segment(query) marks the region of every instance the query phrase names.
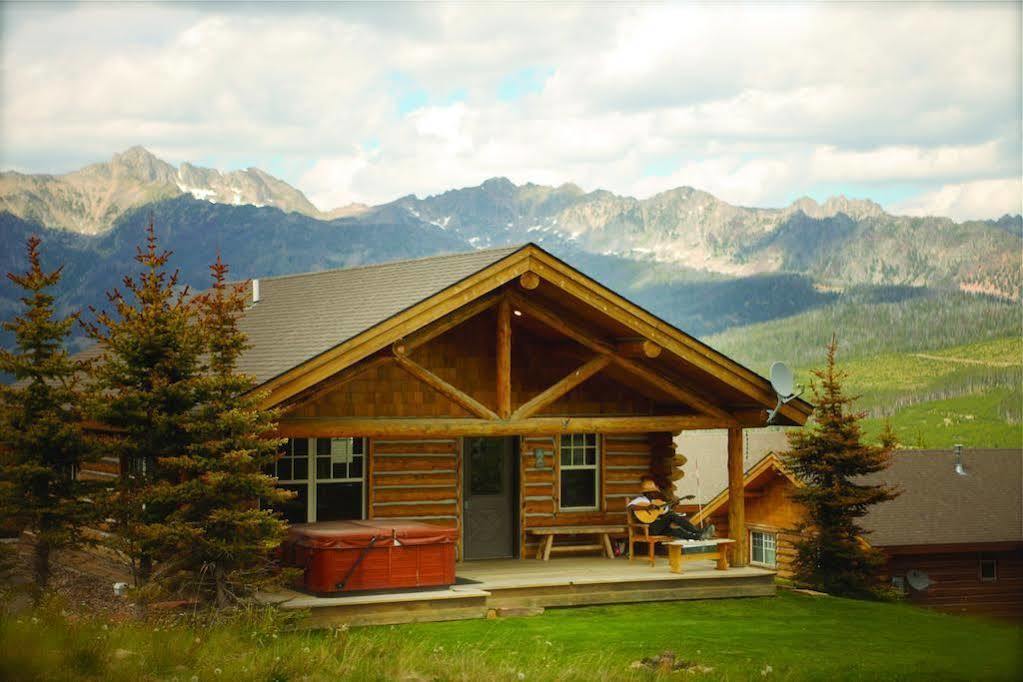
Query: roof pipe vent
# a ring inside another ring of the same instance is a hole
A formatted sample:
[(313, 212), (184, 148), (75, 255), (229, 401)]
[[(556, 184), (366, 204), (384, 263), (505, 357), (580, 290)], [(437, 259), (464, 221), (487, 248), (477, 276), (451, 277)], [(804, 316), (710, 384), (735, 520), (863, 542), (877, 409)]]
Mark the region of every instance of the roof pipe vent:
[(252, 293), (252, 303), (254, 304), (260, 302), (260, 282), (258, 278), (251, 279)]
[(961, 476), (967, 476), (968, 474), (963, 464), (962, 459), (963, 445), (957, 444), (952, 448), (955, 456), (955, 464), (954, 469), (955, 473)]

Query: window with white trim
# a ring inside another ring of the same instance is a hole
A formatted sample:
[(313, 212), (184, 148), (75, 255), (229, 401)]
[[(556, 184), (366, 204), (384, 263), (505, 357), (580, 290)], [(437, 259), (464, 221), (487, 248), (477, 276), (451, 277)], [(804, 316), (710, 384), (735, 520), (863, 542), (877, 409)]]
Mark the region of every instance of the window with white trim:
[(364, 478), (366, 445), (364, 438), (293, 438), (286, 442), (273, 468), (279, 487), (297, 492), (297, 496), (284, 504), (279, 509), (288, 522), (297, 523), (364, 518)]
[(560, 437), (560, 485), (559, 510), (578, 511), (597, 510), (599, 506), (599, 451), (597, 434), (567, 434)]
[(776, 534), (760, 531), (750, 531), (751, 541), (750, 545), (751, 551), (751, 563), (774, 568), (776, 565)]

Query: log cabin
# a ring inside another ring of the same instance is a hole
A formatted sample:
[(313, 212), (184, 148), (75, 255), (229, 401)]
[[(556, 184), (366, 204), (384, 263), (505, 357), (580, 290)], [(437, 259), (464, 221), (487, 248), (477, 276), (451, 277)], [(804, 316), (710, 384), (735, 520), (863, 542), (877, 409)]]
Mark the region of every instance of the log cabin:
[[(540, 541), (530, 529), (626, 524), (625, 501), (637, 494), (644, 473), (668, 482), (682, 477), (685, 457), (677, 456), (673, 437), (685, 430), (727, 429), (727, 458), (730, 486), (742, 487), (743, 429), (762, 427), (777, 398), (767, 380), (612, 291), (536, 245), (528, 245), (253, 280), (240, 326), (252, 346), (240, 358), (239, 369), (255, 378), (265, 406), (282, 410), (277, 435), (288, 440), (273, 472), (280, 485), (298, 494), (281, 512), (292, 524), (357, 519), (393, 519), (455, 525), (459, 559), (533, 557)], [(803, 425), (813, 408), (797, 399), (781, 408), (781, 424)], [(111, 460), (90, 464), (86, 476), (116, 477), (119, 464)], [(732, 566), (747, 565), (745, 536), (738, 536)], [(743, 506), (733, 505), (734, 528), (743, 528)], [(569, 537), (560, 549), (594, 547)]]
[[(862, 521), (867, 544), (882, 551), (886, 560), (880, 579), (904, 594), (910, 602), (948, 612), (1023, 619), (1023, 451), (1007, 449), (980, 449), (963, 451), (958, 462), (963, 472), (959, 474), (954, 450), (903, 450), (894, 452), (889, 469), (868, 478), (900, 486), (902, 494), (894, 500), (875, 506)], [(745, 528), (751, 565), (775, 569), (780, 578), (791, 578), (797, 535), (793, 529), (805, 518), (805, 511), (790, 495), (803, 484), (788, 472), (778, 455), (769, 454), (749, 468), (745, 476)], [(725, 488), (692, 517), (696, 523), (713, 522), (719, 535), (732, 536), (736, 530), (728, 525), (729, 490)]]
[[(520, 246), (252, 281), (252, 300), (240, 324), (252, 344), (239, 367), (256, 378), (266, 406), (282, 409), (278, 433), (289, 442), (274, 472), (281, 484), (299, 493), (285, 515), (296, 523), (355, 518), (394, 518), (456, 524), (459, 556), (464, 559), (529, 556), (538, 548), (530, 528), (625, 523), (625, 505), (646, 472), (668, 480), (680, 478), (684, 459), (676, 457), (673, 437), (685, 429), (727, 428), (730, 486), (742, 487), (742, 429), (760, 427), (776, 401), (770, 382), (605, 287), (534, 244)], [(781, 408), (782, 424), (802, 425), (812, 406), (798, 399)], [(744, 566), (747, 552), (744, 537), (738, 539), (733, 565)], [(743, 527), (741, 503), (731, 510), (738, 529)]]

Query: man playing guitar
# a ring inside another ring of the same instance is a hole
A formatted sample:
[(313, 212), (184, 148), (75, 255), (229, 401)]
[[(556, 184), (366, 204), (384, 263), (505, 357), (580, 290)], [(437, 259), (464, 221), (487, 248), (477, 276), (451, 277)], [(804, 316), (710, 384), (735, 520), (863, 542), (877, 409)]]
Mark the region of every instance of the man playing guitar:
[[(629, 501), (627, 506), (636, 519), (649, 525), (650, 534), (671, 536), (681, 539), (706, 539), (714, 537), (714, 526), (709, 524), (701, 530), (693, 525), (684, 514), (680, 514), (672, 510), (671, 506), (681, 501), (672, 495), (670, 502), (668, 496), (663, 493), (652, 476), (644, 475), (641, 479), (641, 495)], [(682, 499), (688, 499), (694, 497), (690, 495)]]

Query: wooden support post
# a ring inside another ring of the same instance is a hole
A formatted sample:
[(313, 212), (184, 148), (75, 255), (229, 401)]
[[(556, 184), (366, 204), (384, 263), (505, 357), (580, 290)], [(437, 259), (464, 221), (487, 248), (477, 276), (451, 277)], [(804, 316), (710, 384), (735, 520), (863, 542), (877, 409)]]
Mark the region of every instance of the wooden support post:
[(733, 540), (731, 565), (738, 567), (747, 566), (749, 553), (745, 520), (744, 467), (743, 429), (739, 428), (729, 428), (727, 432), (727, 462), (729, 497), (728, 512), (729, 534)]
[(510, 383), (511, 367), (511, 309), (509, 301), (505, 298), (501, 300), (498, 306), (497, 327), (497, 399), (498, 415), (503, 419), (508, 419), (511, 414), (511, 387)]

